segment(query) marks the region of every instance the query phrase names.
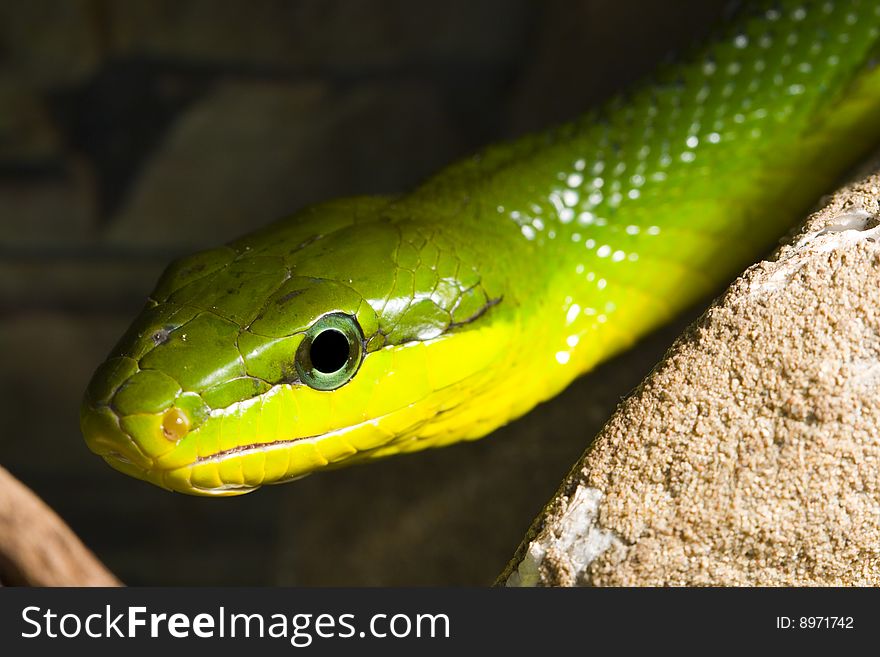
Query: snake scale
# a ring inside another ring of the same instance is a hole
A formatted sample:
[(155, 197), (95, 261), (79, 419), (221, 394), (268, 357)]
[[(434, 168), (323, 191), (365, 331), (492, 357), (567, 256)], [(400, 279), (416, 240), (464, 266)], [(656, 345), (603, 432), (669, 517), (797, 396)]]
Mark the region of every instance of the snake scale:
[(714, 41), (575, 121), (511, 143), (492, 146), (440, 172), (410, 192), (399, 196), (346, 198), (313, 206), (232, 243), (177, 260), (165, 271), (142, 312), (92, 378), (82, 406), (81, 426), (89, 447), (118, 470), (174, 491), (206, 495), (234, 495), (327, 468), (479, 438), (561, 391), (574, 379), (715, 289), (751, 262), (880, 138), (880, 0), (805, 0), (748, 4)]

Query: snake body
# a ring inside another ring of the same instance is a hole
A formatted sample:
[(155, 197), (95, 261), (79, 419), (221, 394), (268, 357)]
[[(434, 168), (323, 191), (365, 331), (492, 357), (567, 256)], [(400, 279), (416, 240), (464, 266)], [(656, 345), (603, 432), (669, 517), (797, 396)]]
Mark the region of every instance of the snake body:
[(174, 491), (210, 495), (238, 494), (325, 468), (478, 438), (552, 397), (578, 376), (709, 293), (756, 257), (880, 137), (880, 0), (827, 0), (763, 4), (745, 9), (724, 33), (688, 60), (659, 71), (654, 77), (568, 125), (487, 149), (438, 173), (412, 192), (401, 196), (349, 198), (317, 205), (230, 244), (178, 260), (166, 270), (141, 315), (94, 375), (82, 407), (81, 425), (89, 447), (117, 469)]

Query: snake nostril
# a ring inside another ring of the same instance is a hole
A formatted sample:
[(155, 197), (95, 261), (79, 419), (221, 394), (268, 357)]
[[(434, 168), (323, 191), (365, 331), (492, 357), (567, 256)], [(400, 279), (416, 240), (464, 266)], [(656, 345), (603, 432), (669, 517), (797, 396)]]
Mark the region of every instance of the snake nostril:
[(168, 440), (176, 442), (182, 439), (188, 432), (191, 425), (189, 417), (185, 412), (178, 408), (171, 408), (164, 414), (161, 426), (164, 435)]

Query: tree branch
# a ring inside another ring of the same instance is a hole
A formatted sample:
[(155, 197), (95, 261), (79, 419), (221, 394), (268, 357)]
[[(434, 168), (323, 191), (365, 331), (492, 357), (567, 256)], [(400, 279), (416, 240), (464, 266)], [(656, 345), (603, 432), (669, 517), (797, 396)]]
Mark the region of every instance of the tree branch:
[(79, 539), (60, 517), (31, 491), (0, 466), (0, 583), (7, 585), (42, 586), (120, 586), (121, 582), (111, 573)]

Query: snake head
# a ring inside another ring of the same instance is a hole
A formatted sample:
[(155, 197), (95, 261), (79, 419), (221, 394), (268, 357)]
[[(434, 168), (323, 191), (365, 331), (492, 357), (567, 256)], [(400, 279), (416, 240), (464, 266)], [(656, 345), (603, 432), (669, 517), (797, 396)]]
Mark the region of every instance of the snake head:
[(474, 428), (474, 414), (455, 423), (453, 410), (463, 404), (463, 384), (475, 386), (501, 350), (501, 343), (485, 340), (486, 317), (499, 300), (489, 292), (471, 251), (450, 241), (440, 230), (395, 214), (388, 200), (354, 199), (312, 208), (244, 239), (176, 261), (165, 271), (144, 310), (94, 375), (82, 405), (81, 426), (89, 447), (116, 469), (171, 490), (204, 495), (241, 494), (264, 484), (291, 480), (318, 470), (459, 439)]

